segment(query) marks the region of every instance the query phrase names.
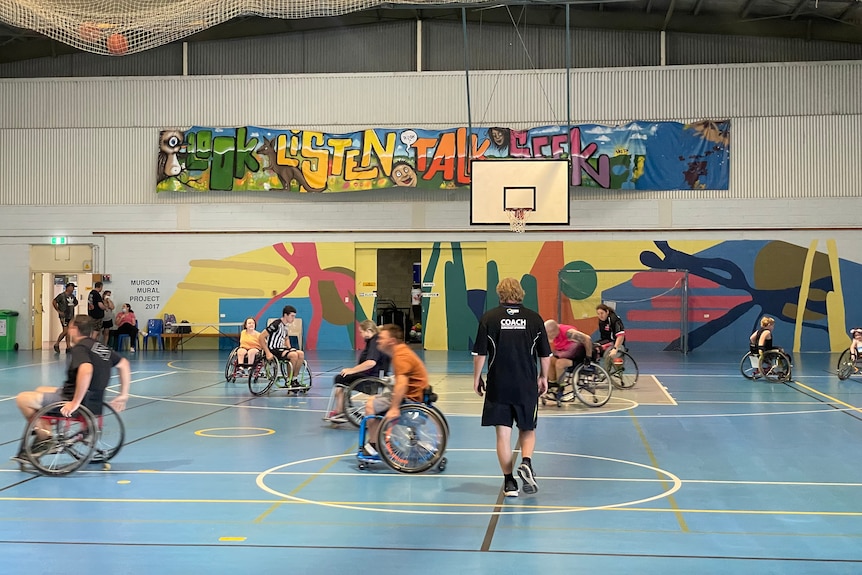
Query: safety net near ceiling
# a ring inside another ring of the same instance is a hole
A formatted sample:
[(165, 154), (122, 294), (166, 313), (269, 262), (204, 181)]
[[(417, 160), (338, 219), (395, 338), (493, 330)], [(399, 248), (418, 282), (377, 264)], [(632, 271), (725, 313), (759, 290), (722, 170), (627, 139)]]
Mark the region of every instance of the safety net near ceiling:
[(35, 31), (56, 40), (88, 52), (118, 56), (140, 52), (173, 42), (235, 18), (250, 16), (285, 19), (299, 19), (342, 15), (377, 7), (422, 7), (485, 4), (487, 0), (326, 0), (16, 0), (0, 0), (0, 21), (14, 27)]

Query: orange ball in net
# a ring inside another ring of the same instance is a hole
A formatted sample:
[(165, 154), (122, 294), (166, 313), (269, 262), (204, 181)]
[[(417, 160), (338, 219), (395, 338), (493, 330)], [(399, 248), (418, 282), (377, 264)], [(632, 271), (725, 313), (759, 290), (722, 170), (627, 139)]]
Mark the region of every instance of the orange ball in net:
[(101, 34), (97, 25), (92, 22), (84, 22), (79, 27), (79, 36), (84, 42), (93, 43), (99, 40)]
[(113, 33), (107, 37), (107, 46), (108, 50), (111, 54), (118, 55), (125, 54), (128, 50), (128, 41), (124, 35), (120, 33)]

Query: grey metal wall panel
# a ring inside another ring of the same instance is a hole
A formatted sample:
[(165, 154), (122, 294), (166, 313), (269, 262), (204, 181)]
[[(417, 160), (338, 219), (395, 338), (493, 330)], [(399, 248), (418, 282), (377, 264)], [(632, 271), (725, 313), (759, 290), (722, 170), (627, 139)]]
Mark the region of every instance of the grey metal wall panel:
[[(566, 31), (557, 27), (518, 27), (498, 24), (480, 25), (470, 23), (467, 27), (467, 42), (470, 70), (511, 70), (558, 69), (566, 67)], [(660, 35), (656, 32), (639, 32), (572, 28), (570, 32), (571, 57), (569, 66), (576, 68), (650, 66), (660, 64)], [(454, 22), (425, 21), (423, 25), (423, 70), (464, 70), (464, 33), (462, 25)]]
[(409, 21), (344, 28), (308, 31), (223, 41), (189, 43), (189, 75), (301, 74), (334, 73), (391, 72), (415, 70), (415, 23)]
[(791, 38), (703, 35), (676, 33), (668, 33), (666, 37), (667, 63), (671, 65), (745, 63), (855, 60), (862, 59), (862, 44), (816, 41), (809, 41)]
[(306, 47), (306, 73), (402, 72), (416, 70), (416, 27), (413, 21), (385, 23), (355, 27), (304, 32)]
[(305, 70), (305, 43), (302, 33), (263, 36), (239, 39), (192, 43), (188, 43), (188, 70), (190, 75), (237, 75), (260, 74), (302, 74)]
[(0, 64), (0, 77), (25, 77), (29, 78), (48, 77), (156, 76), (167, 76), (182, 74), (182, 48), (179, 44), (162, 46), (145, 52), (122, 57), (113, 57), (87, 53), (66, 54), (53, 58), (45, 58)]
[[(336, 75), (56, 79), (0, 79), (0, 126), (7, 128), (148, 127), (159, 128), (199, 125), (229, 126), (248, 125), (346, 130), (375, 126), (444, 127), (467, 124), (466, 84), (464, 72)], [(571, 71), (572, 120), (578, 122), (621, 122), (634, 120), (688, 120), (704, 118), (862, 114), (858, 88), (862, 83), (862, 62), (831, 63), (664, 67), (621, 69), (583, 69)], [(521, 127), (566, 118), (564, 70), (473, 72), (469, 75), (474, 122)]]

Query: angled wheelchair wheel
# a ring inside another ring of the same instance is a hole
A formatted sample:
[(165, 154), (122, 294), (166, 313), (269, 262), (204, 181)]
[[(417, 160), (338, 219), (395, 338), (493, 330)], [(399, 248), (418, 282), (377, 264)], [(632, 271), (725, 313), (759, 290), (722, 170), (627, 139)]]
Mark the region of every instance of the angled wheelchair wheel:
[(94, 416), (100, 431), (92, 462), (107, 462), (113, 458), (119, 452), (123, 445), (125, 436), (125, 427), (119, 414), (109, 403), (105, 402), (102, 406), (102, 415)]
[(749, 352), (743, 356), (740, 365), (740, 372), (746, 379), (753, 380), (760, 377), (759, 363), (758, 356)]
[(581, 402), (590, 407), (600, 407), (606, 404), (612, 395), (613, 387), (610, 376), (604, 368), (595, 363), (591, 363), (589, 366), (581, 365), (576, 368), (574, 375), (575, 387), (574, 385), (575, 394)]
[(264, 357), (258, 357), (249, 371), (248, 386), (251, 393), (256, 396), (261, 396), (268, 392), (275, 380), (275, 374), (278, 367), (274, 365), (278, 360), (268, 360)]
[(295, 385), (291, 384), (292, 389), (298, 393), (306, 394), (312, 385), (312, 374), (307, 361), (303, 360), (302, 365), (298, 374), (292, 375), (290, 381), (296, 378), (297, 382)]
[(791, 368), (790, 363), (786, 355), (776, 350), (767, 350), (761, 355), (759, 367), (761, 373), (766, 380), (772, 382), (785, 382), (791, 380)]
[(855, 366), (853, 361), (849, 357), (841, 366), (838, 371), (838, 376), (840, 380), (845, 380), (849, 378), (855, 371)]
[(386, 389), (386, 384), (384, 380), (378, 378), (369, 377), (365, 378), (361, 378), (351, 382), (343, 396), (344, 404), (343, 411), (348, 421), (358, 428), (365, 414), (365, 407), (366, 403), (372, 396), (380, 394)]
[(446, 424), (437, 411), (423, 404), (402, 404), (400, 416), (383, 422), (380, 426), (378, 440), (378, 449), (381, 459), (392, 468), (402, 473), (419, 473), (438, 465), (445, 451), (448, 436)]
[[(72, 473), (89, 462), (94, 455), (99, 437), (98, 423), (90, 410), (82, 406), (70, 417), (64, 417), (58, 413), (64, 402), (57, 402), (41, 408), (30, 421), (25, 431), (25, 454), (36, 470), (45, 475), (57, 476)], [(39, 428), (41, 435), (35, 434)]]
[(226, 362), (225, 367), (225, 378), (226, 382), (232, 383), (236, 381), (236, 376), (238, 360), (238, 348), (234, 348), (231, 352)]
[[(611, 378), (611, 383), (619, 389), (625, 389), (633, 387), (637, 382), (639, 375), (638, 366), (634, 359), (626, 351), (618, 352), (618, 356), (610, 360), (610, 365), (607, 371)], [(615, 363), (614, 360), (620, 357), (623, 359), (622, 363)]]
[(840, 355), (836, 365), (836, 373), (850, 360), (850, 348), (846, 348)]

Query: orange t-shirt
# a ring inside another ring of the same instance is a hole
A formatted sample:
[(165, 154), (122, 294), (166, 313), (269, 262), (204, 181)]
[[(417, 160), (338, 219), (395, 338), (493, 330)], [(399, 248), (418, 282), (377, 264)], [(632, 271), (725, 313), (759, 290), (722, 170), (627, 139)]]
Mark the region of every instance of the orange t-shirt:
[(428, 376), (427, 371), (424, 365), (417, 355), (405, 343), (398, 343), (394, 349), (391, 364), (392, 373), (396, 376), (396, 381), (399, 376), (406, 376), (408, 379), (408, 386), (404, 398), (412, 401), (421, 402), (423, 398), (425, 388), (428, 386)]

